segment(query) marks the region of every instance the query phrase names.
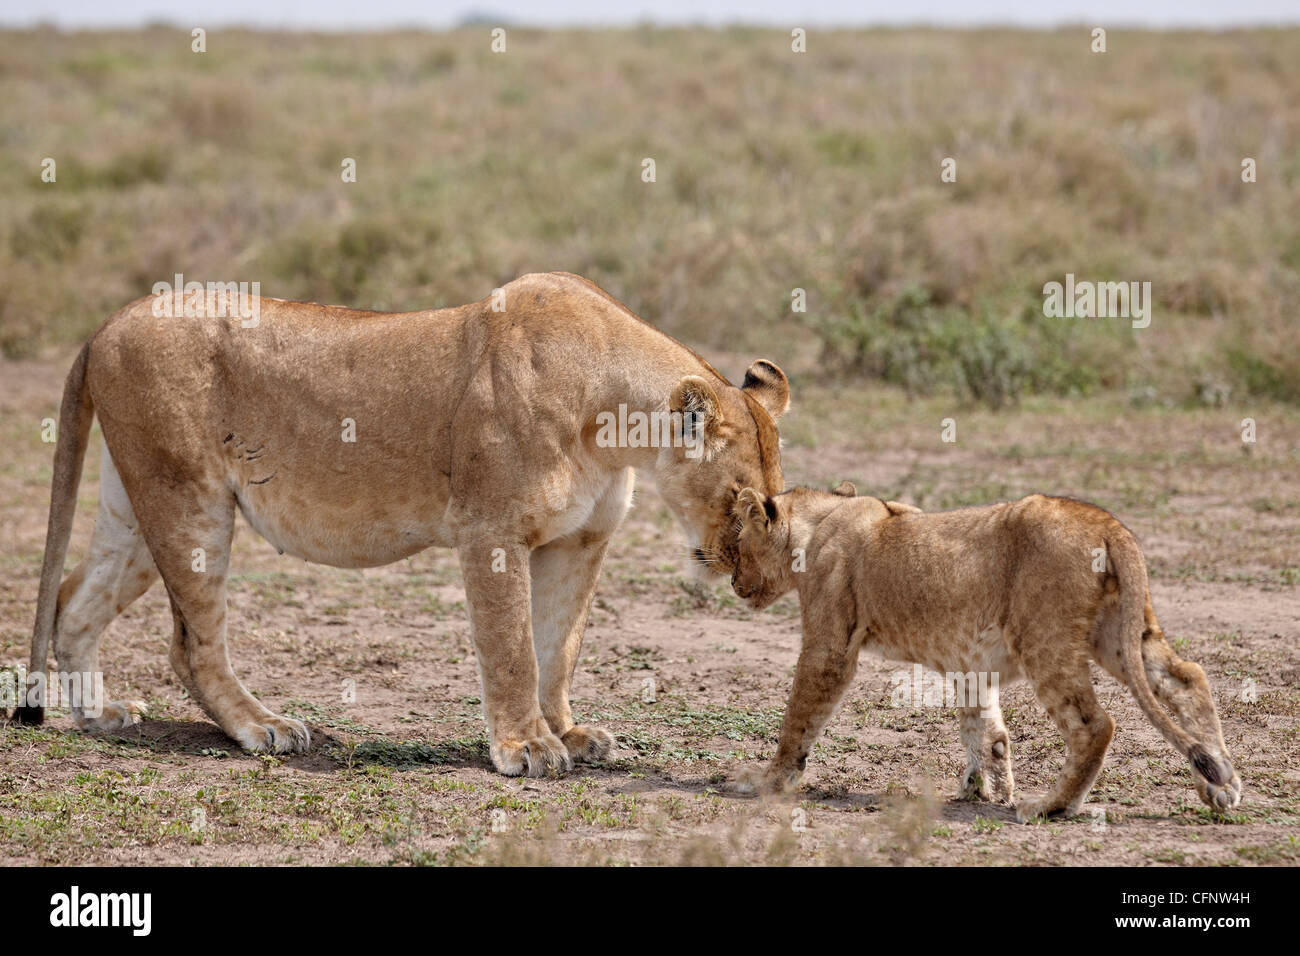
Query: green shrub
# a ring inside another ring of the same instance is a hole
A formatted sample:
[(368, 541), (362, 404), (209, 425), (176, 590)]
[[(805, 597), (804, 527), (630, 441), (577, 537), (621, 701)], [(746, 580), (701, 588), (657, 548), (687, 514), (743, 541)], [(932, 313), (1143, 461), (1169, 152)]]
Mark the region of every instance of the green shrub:
[(1024, 304), (1007, 312), (986, 304), (970, 309), (955, 305), (935, 305), (929, 291), (911, 284), (888, 303), (869, 310), (859, 298), (844, 311), (811, 317), (807, 323), (822, 342), (824, 359), (835, 373), (873, 378), (904, 387), (910, 394), (926, 394), (947, 389), (963, 398), (997, 409), (1028, 394), (1088, 394), (1099, 388), (1124, 385), (1133, 344), (1130, 328), (1121, 322), (1093, 319), (1049, 319), (1042, 314), (1041, 304)]

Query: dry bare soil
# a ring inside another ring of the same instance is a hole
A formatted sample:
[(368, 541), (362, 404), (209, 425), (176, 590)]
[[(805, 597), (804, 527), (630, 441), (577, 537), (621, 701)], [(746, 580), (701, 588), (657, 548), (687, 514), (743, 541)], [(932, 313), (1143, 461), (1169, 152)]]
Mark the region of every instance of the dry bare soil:
[[(804, 791), (768, 803), (728, 796), (720, 786), (730, 771), (771, 755), (800, 640), (792, 597), (759, 615), (746, 610), (728, 592), (691, 585), (684, 576), (684, 539), (649, 484), (612, 547), (574, 684), (578, 719), (608, 725), (620, 741), (612, 760), (556, 779), (512, 780), (494, 774), (487, 756), (476, 668), (453, 554), (436, 550), (376, 571), (336, 570), (283, 557), (244, 526), (237, 537), (229, 632), (237, 672), (269, 707), (308, 720), (314, 737), (310, 752), (285, 759), (243, 754), (188, 700), (165, 659), (172, 624), (161, 587), (125, 611), (106, 634), (101, 660), (111, 696), (148, 699), (150, 716), (129, 738), (77, 734), (64, 711), (39, 728), (0, 728), (0, 860), (12, 864), (419, 864), (550, 863), (1291, 864), (1300, 858), (1297, 735), (1300, 711), (1300, 417), (1293, 408), (1263, 404), (1195, 410), (1131, 406), (1122, 399), (1037, 400), (997, 413), (885, 390), (804, 386), (795, 376), (795, 409), (783, 425), (787, 479), (823, 483), (849, 478), (867, 491), (939, 509), (1041, 491), (1079, 495), (1114, 510), (1136, 531), (1149, 557), (1157, 612), (1180, 654), (1205, 666), (1246, 792), (1240, 809), (1214, 817), (1196, 799), (1184, 761), (1158, 737), (1123, 688), (1094, 668), (1096, 691), (1119, 727), (1086, 816), (1022, 827), (1007, 807), (954, 799), (964, 761), (952, 710), (890, 707), (892, 664), (867, 657), (845, 705), (811, 758)], [(54, 413), (67, 361), (0, 363), (0, 423), (7, 452), (0, 466), (1, 663), (25, 661), (44, 537), (51, 447), (40, 442), (40, 420)], [(1021, 792), (1044, 791), (1061, 763), (1062, 743), (1027, 687), (1018, 685), (1003, 696)], [(93, 522), (98, 462), (97, 438), (85, 473), (70, 563), (84, 551)], [(1239, 424), (1246, 415), (1257, 420), (1258, 442), (1242, 444)], [(940, 442), (940, 421), (956, 419), (958, 442)]]

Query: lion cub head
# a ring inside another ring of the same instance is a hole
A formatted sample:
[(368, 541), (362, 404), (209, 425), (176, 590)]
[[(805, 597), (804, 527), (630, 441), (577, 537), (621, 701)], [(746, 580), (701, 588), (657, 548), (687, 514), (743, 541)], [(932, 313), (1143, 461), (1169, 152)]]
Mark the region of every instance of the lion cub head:
[(878, 520), (921, 509), (903, 503), (872, 498), (857, 499), (856, 487), (846, 480), (830, 492), (800, 486), (774, 496), (767, 496), (753, 488), (742, 489), (736, 506), (742, 522), (737, 544), (737, 557), (732, 583), (734, 592), (756, 609), (766, 608), (797, 585), (799, 572), (806, 570), (809, 557), (805, 551), (818, 523), (848, 499), (856, 499), (863, 520)]
[(737, 544), (737, 560), (731, 583), (735, 593), (756, 609), (766, 608), (797, 585), (796, 573), (802, 569), (806, 555), (797, 553), (808, 536), (810, 516), (820, 516), (857, 494), (855, 488), (850, 482), (844, 482), (831, 493), (800, 486), (774, 496), (768, 496), (753, 488), (744, 488), (738, 497), (737, 511), (742, 521)]

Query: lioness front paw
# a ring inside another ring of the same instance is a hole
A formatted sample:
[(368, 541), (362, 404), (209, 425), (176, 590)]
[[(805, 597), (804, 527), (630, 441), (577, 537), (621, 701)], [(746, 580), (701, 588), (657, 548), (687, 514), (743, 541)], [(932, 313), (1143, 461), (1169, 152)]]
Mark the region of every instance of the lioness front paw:
[(518, 776), (543, 777), (572, 771), (572, 759), (565, 745), (558, 736), (548, 732), (526, 740), (505, 740), (494, 743), (491, 747), (491, 757), (496, 770), (508, 776)]
[(598, 762), (608, 756), (613, 749), (615, 742), (613, 735), (602, 728), (586, 725), (574, 725), (562, 735), (561, 742), (572, 761)]
[(310, 735), (305, 724), (295, 719), (269, 714), (241, 726), (229, 735), (246, 750), (255, 753), (266, 752), (273, 753), (302, 752), (307, 750), (310, 744)]
[(96, 717), (86, 716), (83, 711), (73, 708), (72, 713), (75, 725), (85, 731), (110, 733), (122, 731), (139, 723), (140, 718), (147, 710), (147, 703), (137, 700), (109, 702), (103, 705), (101, 712)]

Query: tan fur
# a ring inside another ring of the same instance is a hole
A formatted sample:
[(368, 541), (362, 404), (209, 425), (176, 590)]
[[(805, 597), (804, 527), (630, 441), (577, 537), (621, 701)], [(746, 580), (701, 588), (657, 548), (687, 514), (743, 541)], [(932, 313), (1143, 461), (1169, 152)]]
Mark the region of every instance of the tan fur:
[[(798, 488), (774, 497), (753, 489), (744, 489), (737, 504), (743, 520), (733, 586), (737, 594), (760, 609), (795, 587), (799, 592), (803, 630), (802, 649), (776, 755), (763, 775), (747, 785), (760, 790), (786, 789), (798, 780), (809, 754), (852, 678), (859, 652), (865, 648), (945, 674), (996, 673), (1000, 687), (1024, 676), (1066, 740), (1067, 756), (1061, 777), (1045, 798), (1016, 802), (1022, 821), (1059, 812), (1077, 814), (1101, 768), (1115, 726), (1094, 697), (1088, 663), (1090, 657), (1128, 687), (1149, 720), (1190, 761), (1197, 793), (1210, 807), (1224, 811), (1239, 804), (1242, 785), (1231, 764), (1206, 678), (1200, 666), (1177, 658), (1162, 634), (1151, 606), (1144, 561), (1134, 536), (1108, 512), (1081, 501), (1036, 495), (1014, 502), (929, 515), (896, 503)], [(969, 755), (962, 794), (1011, 801), (1014, 795), (1009, 738), (994, 694), (985, 706), (960, 706), (961, 734)], [(797, 571), (796, 549), (804, 549), (804, 571)]]
[[(543, 774), (607, 754), (614, 739), (600, 728), (574, 725), (568, 691), (602, 558), (631, 501), (635, 467), (651, 472), (709, 572), (729, 574), (735, 548), (734, 501), (742, 486), (782, 489), (775, 419), (789, 404), (786, 377), (771, 362), (754, 362), (741, 389), (732, 385), (696, 354), (646, 323), (588, 281), (566, 274), (526, 275), (504, 287), (505, 311), (494, 311), (492, 298), (455, 308), (394, 315), (262, 298), (257, 326), (244, 328), (238, 317), (158, 318), (144, 298), (110, 316), (78, 356), (65, 390), (54, 469), (50, 522), (32, 649), (32, 671), (44, 669), (52, 637), (61, 671), (95, 670), (102, 628), (162, 574), (175, 618), (170, 662), (192, 696), (231, 737), (250, 750), (302, 750), (310, 741), (304, 724), (272, 713), (246, 691), (232, 672), (226, 649), (226, 582), (236, 510), (275, 547), (310, 561), (346, 568), (385, 565), (434, 545), (456, 547), (463, 572), (494, 764), (505, 774)], [(692, 458), (684, 447), (600, 447), (595, 419), (623, 404), (634, 411), (687, 410), (701, 414), (706, 454)], [(100, 418), (106, 444), (99, 515), (88, 559), (59, 587), (92, 409)], [(115, 730), (136, 720), (141, 705), (114, 702), (96, 719), (73, 707), (78, 726)], [(355, 422), (356, 442), (344, 441), (344, 419)], [(195, 549), (202, 548), (207, 569), (193, 571)], [(28, 707), (17, 716), (39, 721), (41, 709)]]

